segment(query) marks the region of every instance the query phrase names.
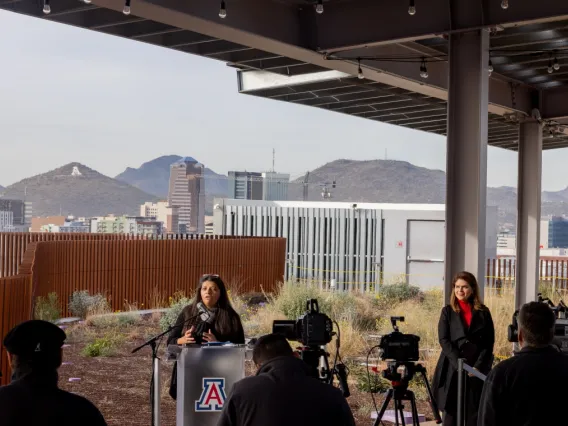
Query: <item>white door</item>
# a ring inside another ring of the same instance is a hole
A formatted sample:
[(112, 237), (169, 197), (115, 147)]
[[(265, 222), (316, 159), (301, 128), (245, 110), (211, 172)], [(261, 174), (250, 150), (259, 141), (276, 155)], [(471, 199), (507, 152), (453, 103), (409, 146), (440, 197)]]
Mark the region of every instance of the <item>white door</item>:
[(445, 221), (408, 220), (407, 267), (407, 274), (409, 284), (418, 286), (423, 289), (435, 287), (443, 287), (445, 247)]

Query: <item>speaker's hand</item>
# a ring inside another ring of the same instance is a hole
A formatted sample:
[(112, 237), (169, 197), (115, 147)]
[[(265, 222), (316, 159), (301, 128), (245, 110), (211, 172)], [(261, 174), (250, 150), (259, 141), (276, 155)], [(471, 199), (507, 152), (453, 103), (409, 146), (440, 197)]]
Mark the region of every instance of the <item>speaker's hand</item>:
[(194, 331), (194, 326), (191, 326), (191, 328), (185, 332), (184, 336), (183, 336), (177, 340), (177, 343), (181, 345), (186, 344), (195, 344), (195, 340), (193, 336), (192, 338), (192, 334)]

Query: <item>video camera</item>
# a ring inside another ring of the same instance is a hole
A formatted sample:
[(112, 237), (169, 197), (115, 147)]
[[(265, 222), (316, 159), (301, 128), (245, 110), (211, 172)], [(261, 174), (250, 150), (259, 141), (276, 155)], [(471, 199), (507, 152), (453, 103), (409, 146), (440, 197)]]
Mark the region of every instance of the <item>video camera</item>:
[[(282, 335), (289, 340), (299, 342), (303, 345), (299, 350), (300, 358), (310, 366), (314, 377), (332, 385), (335, 376), (345, 397), (349, 397), (350, 393), (347, 382), (347, 378), (349, 371), (343, 363), (338, 363), (340, 343), (340, 331), (338, 327), (337, 335), (333, 330), (333, 322), (327, 315), (319, 312), (319, 306), (316, 299), (311, 299), (306, 302), (306, 312), (296, 320), (274, 320), (272, 333)], [(336, 351), (334, 364), (332, 368), (329, 367), (329, 355), (323, 347), (331, 342), (334, 335), (336, 335)]]
[(393, 332), (382, 337), (378, 347), (382, 350), (380, 356), (382, 360), (391, 360), (399, 362), (410, 362), (419, 360), (419, 345), (420, 337), (412, 334), (404, 334), (400, 332), (396, 321), (404, 322), (404, 317), (400, 316), (396, 317), (391, 317), (390, 320), (394, 331)]
[(305, 346), (310, 347), (323, 346), (331, 342), (333, 334), (333, 322), (327, 315), (320, 313), (318, 303), (316, 299), (311, 299), (306, 302), (306, 312), (296, 320), (275, 320), (273, 323), (273, 333), (284, 335), (288, 340), (300, 342)]
[(379, 425), (391, 399), (394, 398), (395, 411), (399, 410), (402, 417), (403, 401), (410, 401), (412, 410), (413, 425), (419, 424), (418, 413), (414, 393), (408, 389), (410, 382), (417, 373), (421, 376), (426, 387), (433, 416), (438, 424), (442, 422), (436, 402), (429, 383), (424, 365), (418, 363), (419, 359), (419, 336), (400, 332), (397, 321), (404, 322), (405, 318), (401, 316), (394, 316), (389, 318), (394, 331), (389, 334), (382, 336), (378, 346), (380, 350), (379, 358), (386, 363), (386, 368), (382, 370), (382, 376), (391, 382), (392, 388), (388, 390), (384, 401), (373, 426)]
[[(555, 331), (555, 336), (553, 342), (562, 352), (568, 353), (568, 307), (561, 298), (557, 306), (548, 298), (543, 298), (541, 293), (539, 293), (537, 302), (545, 303), (549, 306), (556, 316)], [(518, 343), (518, 320), (519, 310), (516, 310), (513, 315), (512, 320), (512, 324), (508, 326), (508, 341), (512, 343)]]

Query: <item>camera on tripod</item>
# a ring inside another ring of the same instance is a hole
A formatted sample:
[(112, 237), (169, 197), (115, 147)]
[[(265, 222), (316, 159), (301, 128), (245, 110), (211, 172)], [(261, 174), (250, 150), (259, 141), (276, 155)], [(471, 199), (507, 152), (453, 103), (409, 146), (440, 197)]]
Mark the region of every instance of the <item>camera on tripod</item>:
[[(326, 383), (332, 384), (335, 376), (338, 380), (340, 389), (345, 397), (349, 397), (350, 393), (347, 382), (348, 369), (342, 362), (338, 363), (340, 343), (340, 331), (338, 326), (337, 335), (333, 330), (333, 322), (327, 315), (319, 312), (319, 306), (316, 299), (311, 299), (306, 302), (306, 312), (296, 320), (274, 320), (272, 333), (282, 335), (289, 340), (299, 342), (304, 346), (299, 348), (300, 358), (310, 366), (314, 377)], [(329, 367), (329, 356), (324, 347), (331, 342), (334, 335), (336, 336), (336, 352), (333, 368)]]
[(333, 322), (327, 315), (320, 313), (317, 299), (309, 299), (306, 304), (306, 312), (296, 320), (275, 320), (273, 323), (273, 333), (282, 334), (289, 340), (300, 342), (305, 346), (323, 346), (331, 342), (333, 334)]
[[(561, 298), (557, 306), (548, 298), (544, 298), (539, 292), (537, 301), (540, 303), (544, 303), (548, 305), (554, 313), (556, 318), (555, 329), (553, 344), (557, 346), (562, 352), (568, 353), (568, 307)], [(508, 327), (508, 341), (512, 343), (518, 343), (518, 330), (519, 326), (518, 321), (519, 310), (516, 310), (513, 315), (512, 322)]]
[(400, 332), (397, 322), (404, 322), (404, 316), (392, 316), (390, 320), (394, 331), (382, 337), (378, 346), (380, 350), (379, 358), (386, 363), (386, 367), (382, 372), (382, 376), (391, 382), (392, 386), (388, 391), (374, 425), (379, 425), (392, 398), (396, 413), (403, 417), (404, 401), (410, 401), (413, 424), (419, 424), (417, 407), (414, 393), (408, 389), (409, 383), (417, 372), (421, 375), (427, 390), (431, 409), (437, 423), (442, 422), (426, 373), (426, 368), (421, 364), (416, 362), (419, 358), (419, 336)]

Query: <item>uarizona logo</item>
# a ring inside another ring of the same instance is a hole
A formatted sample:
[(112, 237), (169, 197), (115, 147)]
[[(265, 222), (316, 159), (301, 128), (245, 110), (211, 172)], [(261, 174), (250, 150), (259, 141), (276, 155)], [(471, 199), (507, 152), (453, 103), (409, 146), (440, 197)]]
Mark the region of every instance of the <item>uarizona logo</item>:
[(203, 389), (199, 400), (195, 401), (195, 411), (200, 412), (217, 412), (222, 411), (226, 398), (225, 389), (225, 378), (202, 378), (202, 385)]

